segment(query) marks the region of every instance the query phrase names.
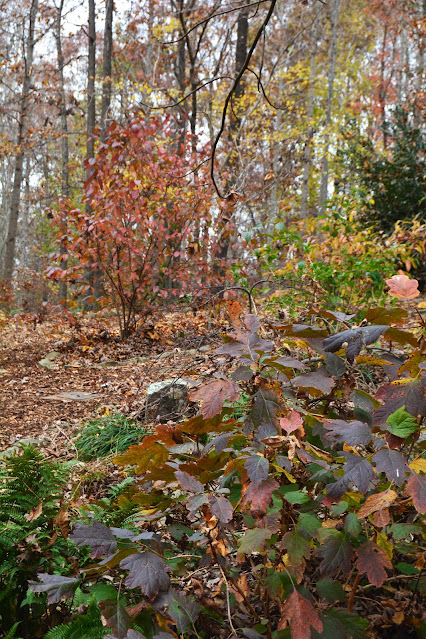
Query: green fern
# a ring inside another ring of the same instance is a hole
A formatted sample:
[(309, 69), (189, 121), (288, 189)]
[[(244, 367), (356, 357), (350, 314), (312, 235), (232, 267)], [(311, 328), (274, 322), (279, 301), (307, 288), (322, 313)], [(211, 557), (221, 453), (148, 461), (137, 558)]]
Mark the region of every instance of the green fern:
[(15, 634), (20, 624), (20, 622), (16, 622), (5, 636), (4, 639), (21, 639), (21, 638), (16, 636), (16, 634)]
[(65, 574), (69, 571), (69, 558), (79, 552), (71, 542), (63, 538), (59, 533), (56, 538), (54, 520), (60, 508), (63, 491), (69, 474), (68, 464), (61, 464), (44, 459), (40, 452), (30, 446), (24, 448), (21, 454), (5, 458), (0, 468), (0, 607), (1, 631), (10, 634), (17, 622), (23, 621), (18, 633), (26, 638), (29, 632), (25, 621), (31, 615), (33, 626), (31, 633), (45, 611), (44, 599), (34, 602), (27, 601), (28, 580), (37, 578), (37, 573), (42, 572)]
[(52, 629), (45, 635), (44, 639), (103, 639), (104, 635), (108, 632), (103, 626), (101, 620), (100, 612), (95, 600), (92, 600), (87, 609), (87, 611), (84, 615), (80, 615), (70, 622), (56, 627)]

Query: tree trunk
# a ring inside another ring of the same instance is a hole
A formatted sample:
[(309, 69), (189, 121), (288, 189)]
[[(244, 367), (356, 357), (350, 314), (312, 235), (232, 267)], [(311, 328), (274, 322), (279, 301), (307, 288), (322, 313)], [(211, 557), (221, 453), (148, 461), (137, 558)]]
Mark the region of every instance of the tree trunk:
[(103, 50), (103, 82), (102, 93), (101, 116), (101, 126), (102, 136), (105, 138), (107, 126), (107, 117), (111, 102), (112, 84), (112, 62), (113, 28), (113, 0), (106, 0), (106, 11), (104, 35)]
[(303, 155), (303, 171), (300, 210), (300, 218), (305, 220), (308, 216), (309, 184), (312, 161), (312, 141), (314, 133), (313, 120), (316, 75), (317, 71), (317, 62), (316, 58), (317, 44), (320, 20), (320, 15), (318, 15), (313, 28), (312, 35), (312, 40), (313, 46), (311, 54), (308, 94), (306, 117), (307, 127), (305, 145)]
[[(88, 159), (94, 157), (94, 132), (96, 120), (95, 91), (96, 57), (96, 37), (95, 14), (95, 0), (89, 0), (88, 44), (88, 67), (87, 90), (87, 131), (86, 154)], [(88, 171), (90, 175), (90, 169)]]
[[(69, 155), (68, 132), (67, 111), (64, 72), (64, 60), (62, 48), (61, 33), (62, 11), (63, 13), (64, 0), (61, 0), (59, 7), (57, 9), (55, 35), (59, 80), (58, 101), (60, 105), (61, 135), (61, 195), (65, 200), (69, 195)], [(61, 281), (59, 285), (59, 296), (65, 303), (67, 298), (67, 285), (65, 281)], [(62, 258), (62, 266), (66, 271), (67, 265), (67, 258)], [(66, 247), (61, 243), (61, 254), (66, 255)]]
[(16, 243), (21, 195), (21, 189), (23, 178), (23, 168), (25, 153), (24, 147), (27, 133), (27, 113), (29, 105), (29, 95), (31, 84), (34, 50), (36, 41), (35, 38), (35, 26), (38, 9), (38, 0), (32, 0), (29, 15), (29, 23), (28, 36), (25, 49), (24, 72), (20, 109), (18, 120), (17, 154), (15, 160), (13, 185), (10, 204), (8, 227), (6, 242), (3, 276), (6, 281), (11, 282), (12, 280), (15, 262)]
[[(176, 76), (179, 95), (179, 100), (185, 95), (186, 81), (186, 41), (184, 37), (184, 30), (183, 26), (184, 21), (183, 14), (183, 8), (184, 0), (178, 0), (178, 20), (181, 26), (179, 33), (180, 40), (178, 44), (176, 63)], [(184, 105), (183, 103), (177, 107), (178, 111), (177, 119), (179, 131), (178, 146), (180, 152), (182, 150), (186, 139), (186, 132), (187, 120), (184, 111)]]
[[(242, 68), (247, 57), (248, 29), (248, 8), (244, 7), (238, 14), (237, 23), (237, 39), (235, 53), (235, 76), (239, 73)], [(224, 207), (221, 215), (219, 245), (218, 257), (223, 260), (227, 260), (230, 246), (230, 223), (232, 215), (233, 206), (233, 202), (227, 202)], [(239, 114), (238, 101), (244, 96), (244, 82), (242, 78), (235, 88), (234, 97), (235, 102), (230, 123), (230, 132), (231, 144), (233, 141), (231, 136), (238, 131), (241, 121)], [(231, 152), (228, 157), (227, 165), (231, 166), (235, 155)], [(232, 186), (233, 180), (228, 180), (227, 190)]]
[(330, 140), (329, 130), (331, 123), (331, 119), (333, 91), (335, 77), (337, 53), (338, 25), (338, 20), (340, 4), (340, 0), (332, 0), (330, 16), (331, 28), (331, 41), (328, 64), (328, 87), (326, 111), (325, 126), (324, 147), (321, 170), (321, 179), (319, 201), (319, 208), (321, 213), (324, 203), (328, 197), (329, 162), (328, 159), (329, 144)]

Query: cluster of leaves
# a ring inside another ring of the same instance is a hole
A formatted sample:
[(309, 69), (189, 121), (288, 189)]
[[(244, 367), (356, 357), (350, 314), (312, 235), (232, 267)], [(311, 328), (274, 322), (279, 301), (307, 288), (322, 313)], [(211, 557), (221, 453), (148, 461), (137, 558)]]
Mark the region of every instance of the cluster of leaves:
[[(270, 304), (274, 305), (278, 304), (294, 312), (300, 307), (300, 303), (311, 303), (312, 293), (332, 310), (352, 310), (364, 305), (376, 304), (382, 302), (386, 296), (383, 277), (391, 275), (395, 270), (395, 246), (386, 246), (372, 229), (362, 229), (356, 219), (358, 201), (336, 196), (332, 201), (326, 215), (297, 223), (289, 229), (284, 222), (277, 223), (273, 235), (263, 247), (256, 249), (256, 255), (263, 265), (264, 271), (275, 278), (279, 276), (293, 279), (301, 285), (302, 292), (295, 295), (294, 291), (278, 290), (272, 292)], [(307, 284), (312, 281), (316, 283), (316, 289)], [(303, 284), (307, 290), (303, 295)], [(393, 245), (400, 245), (394, 240)]]
[[(134, 596), (126, 607), (117, 595), (98, 602), (102, 621), (115, 639), (170, 639), (177, 636), (219, 636), (222, 626), (235, 637), (280, 639), (341, 638), (363, 639), (368, 621), (357, 613), (359, 589), (389, 587), (393, 579), (406, 579), (413, 598), (425, 594), (423, 532), (420, 516), (426, 512), (426, 467), (423, 459), (426, 373), (425, 340), (400, 327), (408, 318), (406, 309), (378, 307), (361, 313), (359, 326), (347, 327), (354, 316), (311, 308), (310, 316), (328, 326), (347, 325), (342, 331), (331, 334), (316, 323), (278, 325), (287, 345), (304, 346), (310, 356), (304, 359), (277, 352), (273, 342), (262, 338), (259, 320), (251, 314), (241, 319), (234, 302), (232, 313), (233, 332), (224, 336), (225, 343), (216, 351), (237, 363), (230, 378), (218, 375), (206, 379), (192, 391), (192, 400), (201, 404), (201, 413), (179, 424), (159, 424), (152, 434), (117, 458), (118, 465), (129, 466), (140, 476), (128, 496), (139, 507), (137, 528), (115, 528), (98, 521), (76, 524), (71, 537), (78, 546), (89, 546), (95, 564), (72, 579), (44, 573), (29, 586), (34, 592), (45, 592), (51, 605), (73, 595), (77, 587), (83, 588), (106, 574)], [(391, 294), (400, 299), (414, 299), (418, 293), (415, 282), (399, 274), (388, 281)], [(361, 372), (367, 367), (382, 367), (388, 376), (373, 395), (366, 390)], [(229, 403), (237, 402), (242, 392), (250, 396), (249, 412), (237, 416)], [(406, 356), (375, 345), (379, 338), (410, 350)], [(205, 570), (216, 576), (212, 584), (200, 577)], [(410, 623), (420, 629), (421, 619), (411, 615)]]
[(47, 277), (73, 282), (79, 292), (90, 291), (101, 282), (105, 295), (116, 307), (123, 337), (127, 335), (134, 324), (136, 312), (159, 296), (164, 297), (181, 292), (186, 287), (194, 288), (194, 282), (203, 275), (207, 277), (211, 270), (211, 264), (206, 256), (211, 255), (210, 212), (212, 194), (201, 173), (184, 178), (191, 163), (190, 151), (176, 143), (172, 129), (166, 122), (135, 113), (134, 117), (124, 126), (114, 122), (110, 125), (106, 139), (98, 143), (96, 157), (88, 159), (87, 167), (90, 174), (84, 186), (84, 206), (77, 206), (69, 200), (61, 202), (53, 218), (59, 251), (54, 258), (56, 265), (48, 268)]
[(132, 445), (138, 443), (147, 434), (142, 425), (128, 418), (124, 415), (118, 412), (113, 413), (93, 419), (84, 424), (79, 432), (75, 442), (76, 447), (82, 460), (87, 461), (94, 459), (105, 457), (112, 454), (117, 454), (125, 451)]

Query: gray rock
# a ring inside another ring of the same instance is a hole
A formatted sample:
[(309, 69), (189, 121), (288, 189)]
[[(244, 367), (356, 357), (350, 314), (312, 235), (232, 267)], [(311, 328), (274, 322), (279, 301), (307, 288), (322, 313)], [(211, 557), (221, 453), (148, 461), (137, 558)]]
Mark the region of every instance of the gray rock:
[(42, 446), (47, 442), (44, 440), (31, 437), (26, 437), (28, 438), (23, 438), (18, 441), (20, 442), (16, 442), (21, 446), (26, 446), (30, 445), (34, 447), (40, 447)]
[(203, 353), (209, 352), (211, 350), (211, 346), (207, 345), (202, 345), (198, 350)]
[(152, 419), (159, 418), (171, 418), (172, 416), (179, 415), (184, 411), (188, 403), (188, 390), (193, 382), (180, 378), (166, 380), (150, 384), (147, 390), (146, 401), (146, 408), (148, 416)]

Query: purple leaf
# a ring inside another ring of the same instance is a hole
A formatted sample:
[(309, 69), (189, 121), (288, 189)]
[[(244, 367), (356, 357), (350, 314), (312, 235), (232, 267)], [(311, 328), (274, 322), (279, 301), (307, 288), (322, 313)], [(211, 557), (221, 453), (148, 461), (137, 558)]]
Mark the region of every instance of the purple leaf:
[(344, 575), (348, 575), (351, 569), (351, 561), (353, 554), (353, 549), (345, 534), (339, 531), (333, 530), (329, 530), (326, 538), (323, 544), (317, 549), (315, 553), (323, 558), (320, 567), (321, 573), (328, 575), (335, 574), (341, 570)]
[(189, 474), (183, 471), (179, 470), (175, 472), (175, 476), (183, 490), (187, 490), (194, 493), (202, 493), (204, 490), (204, 485)]
[(331, 440), (332, 442), (345, 443), (350, 446), (355, 446), (361, 444), (366, 445), (372, 440), (372, 433), (367, 424), (359, 421), (328, 420), (323, 423), (324, 428), (328, 431), (325, 435), (326, 440)]
[(169, 568), (162, 558), (155, 554), (149, 551), (132, 554), (120, 562), (120, 567), (125, 570), (129, 570), (129, 574), (125, 581), (125, 585), (132, 589), (140, 586), (142, 591), (149, 599), (153, 599), (161, 591), (168, 590), (170, 585)]
[(333, 378), (327, 375), (325, 367), (321, 367), (316, 371), (301, 375), (293, 379), (292, 382), (296, 387), (313, 388), (320, 391), (325, 394), (330, 393), (335, 384), (335, 382)]
[(179, 633), (183, 634), (189, 626), (192, 626), (198, 618), (200, 611), (200, 605), (187, 597), (184, 593), (172, 589), (165, 595), (165, 601), (167, 604), (167, 612), (176, 624)]
[(405, 475), (407, 473), (409, 474), (411, 471), (406, 461), (399, 451), (384, 448), (380, 450), (373, 456), (372, 461), (375, 463), (377, 472), (381, 472), (385, 473), (386, 477), (389, 481), (394, 481), (396, 485), (400, 487), (407, 479)]
[(93, 524), (89, 526), (79, 523), (75, 524), (74, 531), (69, 537), (75, 543), (79, 546), (89, 545), (92, 550), (90, 556), (93, 558), (98, 558), (104, 555), (111, 555), (117, 548), (117, 544), (114, 536), (109, 528), (100, 522), (94, 520)]
[(213, 515), (222, 523), (227, 523), (232, 520), (233, 516), (233, 506), (227, 498), (218, 496), (210, 495), (208, 498), (210, 509)]
[(115, 599), (113, 600), (103, 600), (98, 603), (101, 615), (102, 624), (106, 627), (112, 629), (114, 639), (128, 639), (127, 634), (130, 628), (133, 624), (131, 618), (123, 606)]
[(269, 463), (267, 459), (261, 455), (253, 455), (247, 459), (244, 465), (244, 467), (247, 471), (249, 477), (252, 482), (257, 485), (268, 477)]
[(353, 482), (360, 492), (364, 494), (368, 491), (370, 482), (374, 477), (374, 471), (372, 465), (365, 459), (352, 453), (344, 452), (344, 456), (346, 457), (347, 461), (343, 468), (345, 475), (344, 474), (345, 479)]
[(58, 603), (62, 600), (73, 596), (74, 592), (81, 580), (81, 578), (71, 578), (58, 575), (53, 575), (42, 573), (38, 575), (38, 577), (42, 583), (34, 581), (28, 581), (29, 589), (33, 592), (46, 592), (49, 605)]

